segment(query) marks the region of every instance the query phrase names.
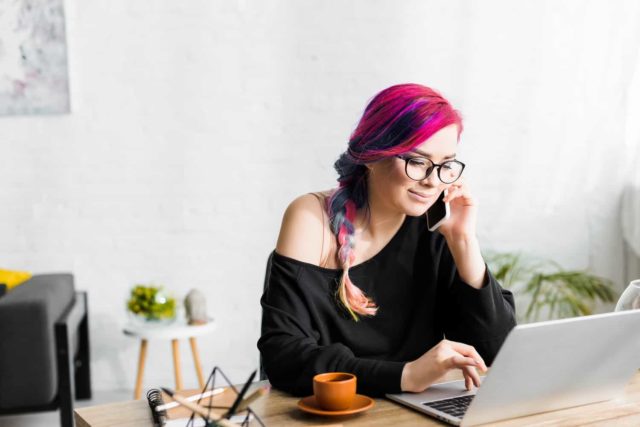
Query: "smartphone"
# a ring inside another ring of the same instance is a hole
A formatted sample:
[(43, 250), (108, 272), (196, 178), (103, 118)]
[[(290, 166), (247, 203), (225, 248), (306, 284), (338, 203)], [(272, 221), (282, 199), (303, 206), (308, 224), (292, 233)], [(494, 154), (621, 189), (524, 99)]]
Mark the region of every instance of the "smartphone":
[(435, 231), (438, 227), (450, 217), (450, 207), (448, 201), (446, 204), (443, 200), (447, 193), (446, 189), (441, 192), (441, 193), (437, 199), (432, 206), (428, 209), (426, 213), (428, 229), (431, 231)]

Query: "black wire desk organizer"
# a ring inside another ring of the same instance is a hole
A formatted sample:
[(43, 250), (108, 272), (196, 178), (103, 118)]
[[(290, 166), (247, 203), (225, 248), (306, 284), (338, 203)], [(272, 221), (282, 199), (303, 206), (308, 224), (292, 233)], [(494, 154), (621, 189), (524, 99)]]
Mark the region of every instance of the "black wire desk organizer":
[[(260, 387), (247, 396), (248, 391), (257, 372), (253, 372), (239, 391), (220, 368), (216, 366), (211, 372), (197, 399), (188, 399), (181, 396), (168, 389), (161, 389), (176, 402), (191, 411), (191, 415), (188, 417), (186, 427), (196, 427), (196, 419), (201, 426), (200, 420), (204, 421), (205, 427), (249, 427), (252, 420), (262, 427), (266, 427), (258, 415), (251, 409), (250, 404), (270, 391), (268, 386)], [(152, 389), (146, 394), (152, 409), (155, 426), (162, 426), (167, 418), (167, 412), (162, 408), (169, 405), (158, 405), (162, 401), (158, 389)], [(216, 391), (216, 382), (218, 375), (223, 378), (225, 388), (232, 391), (236, 396), (231, 405), (227, 406), (219, 406), (214, 402)], [(234, 417), (234, 422), (230, 419)]]

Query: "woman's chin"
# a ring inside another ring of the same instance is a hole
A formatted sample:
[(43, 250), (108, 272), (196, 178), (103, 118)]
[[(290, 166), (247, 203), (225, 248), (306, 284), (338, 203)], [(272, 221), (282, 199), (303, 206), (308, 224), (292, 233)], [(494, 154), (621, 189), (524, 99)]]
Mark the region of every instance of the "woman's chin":
[(426, 214), (427, 209), (431, 206), (431, 203), (425, 204), (418, 204), (412, 203), (412, 204), (405, 206), (405, 213), (406, 215), (415, 217), (420, 216)]

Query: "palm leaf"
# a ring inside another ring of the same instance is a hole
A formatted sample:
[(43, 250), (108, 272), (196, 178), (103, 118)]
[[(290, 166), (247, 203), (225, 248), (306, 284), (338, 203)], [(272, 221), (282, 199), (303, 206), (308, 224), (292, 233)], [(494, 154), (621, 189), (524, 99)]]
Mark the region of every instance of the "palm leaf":
[(524, 321), (538, 320), (542, 311), (546, 310), (547, 317), (551, 319), (587, 315), (592, 313), (596, 302), (614, 302), (617, 297), (611, 281), (581, 270), (565, 270), (556, 262), (549, 260), (542, 260), (526, 257), (519, 253), (489, 253), (485, 258), (496, 278), (505, 288), (509, 288), (516, 296), (530, 298), (523, 317)]

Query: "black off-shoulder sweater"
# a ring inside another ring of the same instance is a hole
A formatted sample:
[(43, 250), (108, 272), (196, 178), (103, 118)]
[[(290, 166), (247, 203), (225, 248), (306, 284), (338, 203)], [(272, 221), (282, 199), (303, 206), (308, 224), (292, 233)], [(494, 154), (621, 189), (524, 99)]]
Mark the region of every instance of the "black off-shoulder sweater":
[(261, 304), (263, 309), (262, 332), (258, 345), (266, 374), (274, 387), (298, 396), (312, 394), (312, 377), (317, 373), (337, 371), (354, 373), (358, 379), (358, 392), (373, 396), (400, 392), (401, 374), (405, 363), (418, 358), (444, 338), (473, 345), (489, 366), (507, 335), (515, 324), (514, 301), (510, 291), (502, 289), (488, 269), (484, 286), (477, 290), (461, 280), (445, 240), (441, 234), (429, 231), (423, 216), (406, 218), (398, 232), (386, 246), (372, 258), (349, 269), (351, 280), (380, 306), (374, 317), (362, 317), (356, 323), (338, 303), (336, 292), (341, 270), (324, 268), (283, 256), (274, 251)]

